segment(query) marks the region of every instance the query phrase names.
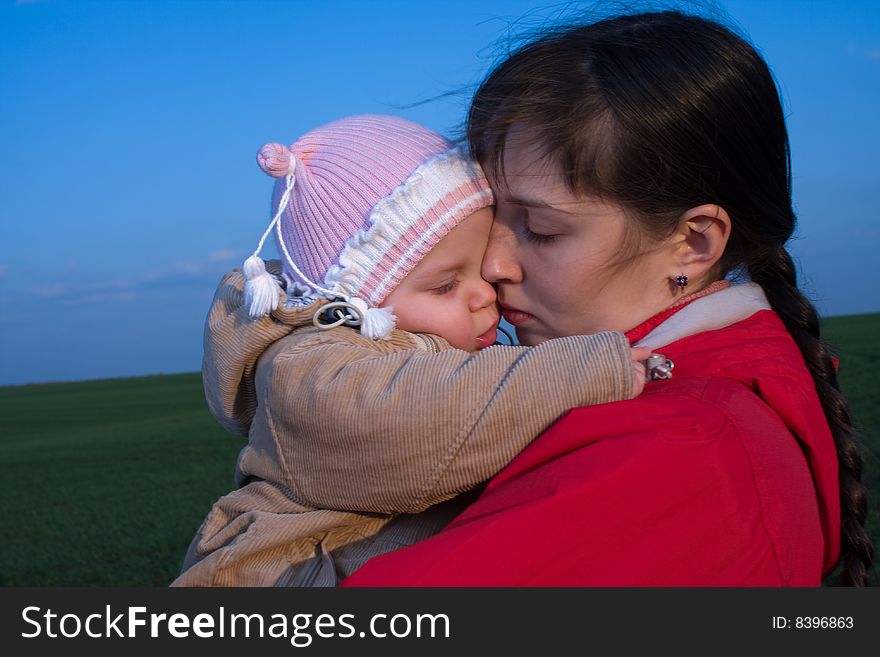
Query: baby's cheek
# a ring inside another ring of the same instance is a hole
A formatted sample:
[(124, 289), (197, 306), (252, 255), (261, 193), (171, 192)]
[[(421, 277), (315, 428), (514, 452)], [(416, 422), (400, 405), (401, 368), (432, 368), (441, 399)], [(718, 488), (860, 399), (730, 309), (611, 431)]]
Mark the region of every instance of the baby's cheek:
[(445, 339), (453, 348), (466, 348), (462, 346), (462, 332), (459, 326), (453, 321), (449, 321), (450, 319), (448, 315), (441, 314), (443, 310), (438, 310), (434, 317), (433, 325), (429, 331)]

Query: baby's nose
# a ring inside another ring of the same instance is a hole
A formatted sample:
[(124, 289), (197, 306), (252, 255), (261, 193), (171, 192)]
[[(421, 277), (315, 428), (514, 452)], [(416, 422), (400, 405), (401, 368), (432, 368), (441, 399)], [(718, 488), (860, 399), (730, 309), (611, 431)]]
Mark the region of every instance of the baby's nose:
[(476, 284), (475, 291), (472, 298), (471, 304), (471, 311), (477, 311), (496, 303), (497, 297), (496, 291), (492, 285), (483, 279), (480, 279)]

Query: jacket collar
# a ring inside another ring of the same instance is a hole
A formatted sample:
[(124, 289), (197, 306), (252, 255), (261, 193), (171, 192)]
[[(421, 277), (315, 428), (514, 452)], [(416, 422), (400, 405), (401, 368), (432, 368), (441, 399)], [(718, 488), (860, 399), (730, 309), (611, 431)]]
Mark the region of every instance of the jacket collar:
[(770, 305), (760, 285), (748, 282), (729, 286), (707, 295), (695, 298), (691, 302), (671, 308), (630, 331), (625, 335), (633, 341), (633, 346), (647, 346), (656, 350), (681, 339), (695, 334), (727, 327), (745, 319), (762, 310), (771, 310)]

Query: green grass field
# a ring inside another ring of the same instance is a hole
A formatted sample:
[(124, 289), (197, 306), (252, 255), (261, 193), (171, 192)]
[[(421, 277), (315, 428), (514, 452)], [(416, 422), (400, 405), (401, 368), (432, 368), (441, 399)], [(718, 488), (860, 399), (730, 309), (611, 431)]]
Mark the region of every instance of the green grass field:
[(213, 501), (233, 487), (233, 465), (244, 440), (226, 433), (207, 412), (199, 374), (179, 375), (0, 388), (0, 454), (6, 479), (0, 498), (6, 517), (0, 529), (0, 577), (3, 585), (103, 585), (112, 586), (167, 585), (176, 575), (188, 543)]
[(875, 548), (875, 564), (872, 576), (872, 585), (877, 586), (880, 582), (878, 567), (880, 560), (880, 381), (876, 375), (880, 366), (880, 314), (828, 318), (822, 322), (823, 337), (833, 345), (840, 359), (839, 372), (839, 382), (849, 401), (858, 435), (865, 448), (865, 465), (863, 471), (863, 481), (868, 489), (869, 516), (868, 525)]
[[(199, 374), (179, 375), (0, 388), (0, 459), (6, 479), (0, 498), (6, 517), (0, 528), (0, 584), (7, 586), (165, 586), (176, 576), (187, 545), (212, 502), (232, 488), (235, 457), (245, 441), (223, 431), (206, 410)], [(866, 478), (871, 492), (871, 525), (876, 545), (880, 536), (880, 386), (876, 375), (880, 361), (880, 314), (832, 318), (823, 322), (828, 339), (837, 346), (842, 361), (840, 369), (841, 385), (851, 401), (862, 438), (869, 450)]]

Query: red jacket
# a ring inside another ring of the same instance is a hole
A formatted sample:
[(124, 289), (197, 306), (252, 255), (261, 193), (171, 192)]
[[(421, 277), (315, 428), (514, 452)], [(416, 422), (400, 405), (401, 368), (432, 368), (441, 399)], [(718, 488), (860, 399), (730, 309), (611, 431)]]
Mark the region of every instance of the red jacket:
[(816, 586), (838, 558), (840, 527), (836, 451), (811, 378), (796, 346), (776, 314), (764, 309), (728, 327), (700, 333), (672, 342), (661, 351), (675, 362), (674, 379), (648, 385), (644, 394), (633, 400), (571, 410), (490, 482), (482, 495), (442, 532), (413, 546), (373, 559), (345, 582), (345, 586)]

